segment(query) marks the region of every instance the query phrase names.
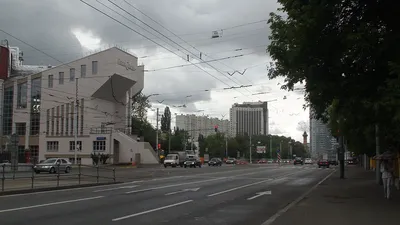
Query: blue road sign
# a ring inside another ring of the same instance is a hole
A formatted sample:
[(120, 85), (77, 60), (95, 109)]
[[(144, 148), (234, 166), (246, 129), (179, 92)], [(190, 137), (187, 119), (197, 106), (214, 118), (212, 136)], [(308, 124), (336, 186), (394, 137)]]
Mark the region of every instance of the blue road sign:
[(279, 150), (278, 148), (276, 152), (279, 153), (280, 152), (280, 148)]

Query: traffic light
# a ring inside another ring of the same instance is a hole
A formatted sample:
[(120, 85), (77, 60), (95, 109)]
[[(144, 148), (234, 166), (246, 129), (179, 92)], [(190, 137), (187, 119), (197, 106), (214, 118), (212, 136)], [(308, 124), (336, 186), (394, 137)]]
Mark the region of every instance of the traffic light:
[(158, 149), (161, 149), (161, 144), (158, 144), (157, 148), (158, 146)]
[(218, 125), (215, 125), (214, 128), (214, 129), (217, 134), (218, 130)]

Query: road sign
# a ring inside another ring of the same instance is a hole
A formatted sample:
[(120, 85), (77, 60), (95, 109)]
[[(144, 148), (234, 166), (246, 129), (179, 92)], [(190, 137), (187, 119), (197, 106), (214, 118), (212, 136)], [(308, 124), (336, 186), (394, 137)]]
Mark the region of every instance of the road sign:
[(261, 196), (266, 195), (270, 195), (273, 193), (270, 191), (266, 191), (264, 192), (260, 192), (256, 193), (256, 195), (252, 197), (246, 199), (248, 200), (252, 200)]
[(276, 149), (278, 150), (275, 152), (280, 153), (280, 149)]
[(266, 146), (257, 146), (256, 149), (257, 153), (266, 153)]

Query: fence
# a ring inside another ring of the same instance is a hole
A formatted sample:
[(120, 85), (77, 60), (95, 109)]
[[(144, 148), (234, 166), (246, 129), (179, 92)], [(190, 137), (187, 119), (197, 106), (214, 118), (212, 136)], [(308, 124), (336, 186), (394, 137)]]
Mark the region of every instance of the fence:
[(116, 183), (116, 172), (115, 168), (97, 166), (77, 165), (71, 167), (71, 170), (66, 170), (58, 165), (52, 170), (53, 173), (46, 172), (38, 173), (35, 170), (34, 165), (30, 164), (20, 164), (16, 167), (8, 163), (0, 165), (1, 183), (1, 192), (29, 189), (60, 187), (85, 185), (105, 183)]

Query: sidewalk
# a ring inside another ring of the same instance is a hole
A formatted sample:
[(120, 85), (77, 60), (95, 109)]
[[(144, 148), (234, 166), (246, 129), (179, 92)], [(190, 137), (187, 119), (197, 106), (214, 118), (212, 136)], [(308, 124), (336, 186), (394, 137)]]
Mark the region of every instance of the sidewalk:
[(345, 171), (346, 179), (344, 180), (339, 179), (339, 171), (337, 171), (328, 179), (321, 184), (302, 200), (287, 211), (279, 216), (271, 225), (286, 225), (290, 224), (303, 225), (315, 224), (315, 223), (327, 225), (352, 225), (356, 224), (371, 225), (381, 224), (388, 225), (396, 225), (400, 224), (400, 192), (392, 186), (392, 200), (384, 199), (383, 188), (375, 183), (375, 173), (371, 171), (367, 171), (357, 166), (348, 166)]

